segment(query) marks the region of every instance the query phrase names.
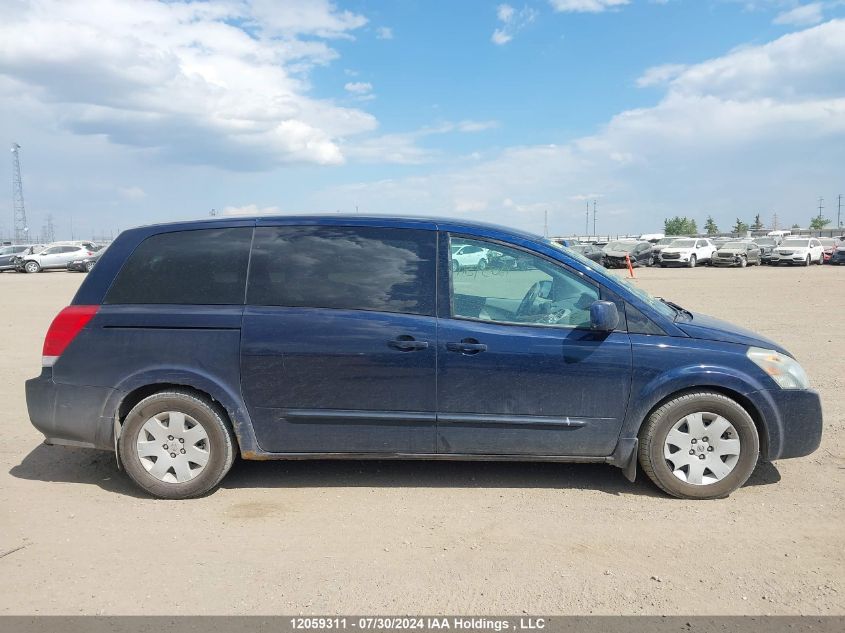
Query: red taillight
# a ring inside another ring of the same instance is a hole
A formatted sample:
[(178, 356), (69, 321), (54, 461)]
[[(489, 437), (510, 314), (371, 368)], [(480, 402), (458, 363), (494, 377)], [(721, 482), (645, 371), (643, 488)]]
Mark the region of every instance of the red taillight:
[(65, 308), (55, 317), (51, 324), (44, 341), (42, 356), (42, 365), (51, 366), (78, 334), (88, 323), (98, 311), (99, 306), (83, 305), (73, 305)]

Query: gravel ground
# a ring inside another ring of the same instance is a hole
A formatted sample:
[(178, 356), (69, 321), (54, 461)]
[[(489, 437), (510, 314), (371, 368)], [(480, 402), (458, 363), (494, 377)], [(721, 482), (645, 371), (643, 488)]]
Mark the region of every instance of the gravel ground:
[(638, 285), (690, 308), (734, 321), (780, 341), (802, 361), (823, 398), (826, 427), (821, 449), (810, 457), (759, 466), (748, 485), (725, 500), (693, 503), (666, 498), (642, 477), (632, 485), (610, 466), (513, 463), (331, 462), (238, 462), (219, 490), (203, 499), (180, 502), (152, 500), (138, 493), (108, 453), (45, 446), (27, 419), (22, 381), (38, 373), (42, 338), (53, 315), (70, 299), (84, 276), (65, 273), (1, 274), (0, 399), (5, 406), (0, 445), (0, 614), (293, 614), (297, 613), (718, 614), (845, 614), (845, 557), (841, 544), (845, 531), (845, 362), (845, 269), (813, 267), (809, 269), (637, 269)]

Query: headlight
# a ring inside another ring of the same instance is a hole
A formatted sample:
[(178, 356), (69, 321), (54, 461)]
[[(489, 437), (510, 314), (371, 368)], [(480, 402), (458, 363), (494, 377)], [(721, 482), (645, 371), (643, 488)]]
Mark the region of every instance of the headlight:
[(809, 379), (805, 371), (795, 359), (775, 351), (756, 347), (750, 347), (747, 352), (747, 357), (770, 376), (782, 389), (809, 389)]

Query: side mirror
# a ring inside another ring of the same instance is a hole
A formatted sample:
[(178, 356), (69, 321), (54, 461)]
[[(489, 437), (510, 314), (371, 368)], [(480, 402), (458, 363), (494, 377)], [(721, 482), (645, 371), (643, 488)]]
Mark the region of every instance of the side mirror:
[(594, 301), (590, 307), (590, 322), (592, 331), (607, 332), (611, 332), (615, 330), (619, 323), (619, 314), (616, 306), (613, 302), (607, 301)]

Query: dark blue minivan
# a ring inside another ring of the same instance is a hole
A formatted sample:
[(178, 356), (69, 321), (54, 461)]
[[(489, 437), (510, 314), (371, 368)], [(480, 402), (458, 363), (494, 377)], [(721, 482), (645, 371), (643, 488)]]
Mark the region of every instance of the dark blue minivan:
[(759, 461), (808, 455), (819, 446), (822, 428), (821, 402), (798, 362), (781, 346), (756, 334), (649, 295), (574, 252), (538, 236), (496, 226), (452, 220), (331, 215), (217, 220), (140, 227), (120, 234), (49, 329), (44, 345), (42, 374), (26, 383), (29, 416), (50, 443), (115, 450), (120, 464), (140, 487), (159, 498), (188, 498), (206, 493), (221, 481), (238, 453), (245, 459), (378, 458), (533, 460), (608, 463), (619, 467), (633, 481), (638, 463), (659, 488), (679, 498), (723, 498), (745, 482)]

